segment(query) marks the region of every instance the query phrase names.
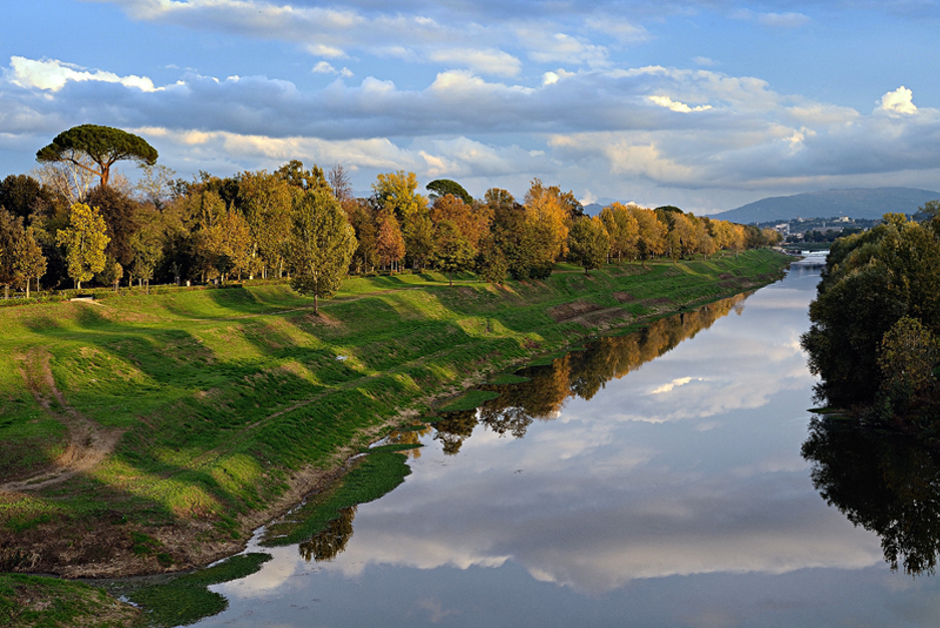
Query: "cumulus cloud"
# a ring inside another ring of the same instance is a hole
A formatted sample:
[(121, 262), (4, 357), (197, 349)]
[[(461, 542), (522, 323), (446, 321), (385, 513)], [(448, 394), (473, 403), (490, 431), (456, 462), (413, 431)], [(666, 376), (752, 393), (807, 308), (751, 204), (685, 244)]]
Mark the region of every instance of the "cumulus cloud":
[(329, 62), (321, 61), (316, 64), (312, 70), (312, 72), (322, 74), (337, 74), (347, 78), (352, 77), (354, 73), (344, 66), (341, 70), (338, 70), (332, 66)]
[[(424, 85), (399, 86), (396, 82), (371, 75), (352, 83), (349, 70), (321, 60), (311, 70), (337, 79), (321, 89), (299, 88), (295, 82), (263, 76), (210, 77), (187, 71), (159, 86), (148, 77), (122, 76), (104, 69), (90, 70), (59, 61), (12, 57), (0, 83), (0, 124), (9, 133), (27, 133), (39, 138), (88, 121), (130, 128), (157, 127), (175, 134), (203, 134), (216, 139), (187, 155), (180, 148), (174, 169), (242, 169), (268, 163), (245, 147), (267, 143), (288, 159), (293, 146), (312, 146), (346, 164), (338, 149), (349, 150), (365, 172), (368, 168), (411, 169), (436, 176), (463, 176), (486, 188), (488, 175), (525, 182), (533, 177), (564, 177), (580, 195), (589, 187), (605, 197), (614, 193), (584, 184), (601, 173), (635, 199), (652, 203), (667, 199), (649, 198), (658, 187), (679, 190), (746, 190), (764, 186), (844, 185), (865, 173), (896, 177), (916, 171), (932, 172), (940, 161), (940, 110), (914, 106), (911, 90), (903, 87), (883, 95), (874, 111), (862, 114), (853, 108), (775, 92), (765, 80), (707, 70), (666, 67), (557, 69), (533, 75), (519, 71), (518, 58), (492, 49), (469, 47), (441, 55), (455, 64), (489, 66), (488, 75), (514, 75), (497, 81), (469, 68), (440, 71)], [(101, 120), (101, 102), (108, 102), (108, 120)], [(222, 147), (231, 154), (211, 155)]]
[(880, 101), (881, 110), (891, 114), (900, 114), (911, 115), (917, 113), (917, 108), (912, 101), (913, 94), (911, 90), (901, 86), (896, 90), (884, 94)]

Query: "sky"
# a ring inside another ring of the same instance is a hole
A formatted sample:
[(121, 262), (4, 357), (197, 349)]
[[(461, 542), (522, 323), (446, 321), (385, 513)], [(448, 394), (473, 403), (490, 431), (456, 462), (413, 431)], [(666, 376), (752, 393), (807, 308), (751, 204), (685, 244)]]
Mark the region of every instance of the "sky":
[[(740, 2), (729, 0), (599, 0), (594, 2), (514, 0), (353, 0), (343, 3), (270, 0), (34, 0), (6, 5), (0, 48), (0, 177), (33, 171), (36, 152), (66, 128), (87, 123), (118, 127), (143, 137), (160, 152), (159, 162), (187, 180), (202, 171), (225, 177), (247, 170), (273, 170), (293, 158), (325, 168), (343, 165), (357, 194), (368, 195), (378, 173), (414, 171), (422, 185), (438, 178), (454, 179), (478, 198), (491, 186), (508, 190), (521, 200), (534, 177), (573, 192), (582, 202), (633, 201), (646, 206), (673, 204), (698, 214), (716, 213), (767, 197), (836, 188), (895, 186), (940, 190), (940, 42), (940, 0), (828, 0)], [(133, 180), (137, 167), (126, 162), (120, 171)]]

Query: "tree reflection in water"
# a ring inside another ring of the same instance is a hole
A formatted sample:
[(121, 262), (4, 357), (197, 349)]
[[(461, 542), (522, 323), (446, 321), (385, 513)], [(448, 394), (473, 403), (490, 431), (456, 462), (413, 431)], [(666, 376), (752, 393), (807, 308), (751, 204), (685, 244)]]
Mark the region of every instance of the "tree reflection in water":
[(706, 305), (698, 309), (655, 321), (641, 331), (623, 336), (601, 337), (588, 344), (585, 350), (571, 352), (545, 366), (528, 367), (517, 373), (528, 380), (518, 384), (486, 385), (480, 389), (498, 393), (499, 397), (485, 402), (476, 410), (443, 413), (443, 418), (432, 425), (436, 431), (434, 438), (441, 441), (445, 454), (456, 454), (479, 422), (499, 435), (509, 434), (521, 439), (534, 419), (549, 420), (556, 418), (568, 398), (573, 396), (589, 400), (609, 381), (623, 376), (676, 347), (682, 341), (692, 337), (732, 311), (743, 312), (743, 302), (750, 293), (745, 293)]
[(940, 457), (935, 444), (885, 428), (875, 429), (850, 420), (835, 418), (813, 419), (810, 425), (810, 435), (802, 448), (803, 457), (813, 463), (812, 478), (814, 485), (829, 505), (837, 507), (853, 524), (874, 532), (880, 536), (885, 559), (894, 571), (901, 565), (906, 574), (934, 574), (940, 545)]
[(299, 554), (308, 562), (312, 559), (317, 562), (326, 561), (332, 561), (336, 556), (344, 551), (353, 533), (353, 522), (357, 510), (355, 506), (339, 510), (339, 517), (329, 522), (326, 528), (315, 535), (310, 539), (299, 544)]

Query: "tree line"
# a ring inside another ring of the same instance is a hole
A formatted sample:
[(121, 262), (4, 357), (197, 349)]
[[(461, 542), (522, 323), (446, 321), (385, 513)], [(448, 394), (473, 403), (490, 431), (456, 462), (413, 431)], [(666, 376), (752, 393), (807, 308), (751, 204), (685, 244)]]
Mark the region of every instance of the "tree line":
[[(442, 179), (430, 182), (421, 193), (416, 174), (402, 171), (379, 174), (367, 199), (354, 197), (348, 171), (338, 165), (326, 172), (293, 159), (273, 172), (249, 171), (221, 178), (202, 171), (191, 182), (156, 164), (157, 153), (144, 139), (117, 129), (86, 124), (65, 131), (36, 153), (40, 166), (30, 174), (9, 175), (0, 182), (0, 283), (6, 291), (88, 285), (113, 286), (170, 282), (289, 277), (295, 289), (315, 297), (332, 295), (345, 275), (433, 268), (452, 276), (460, 271), (475, 271), (487, 282), (546, 278), (559, 259), (578, 263), (587, 271), (608, 262), (666, 257), (676, 260), (698, 254), (708, 257), (721, 249), (735, 251), (777, 242), (774, 231), (695, 216), (671, 205), (652, 209), (614, 203), (592, 218), (572, 194), (534, 179), (520, 203), (507, 191), (493, 187), (477, 200), (456, 182)], [(119, 160), (137, 161), (143, 172), (135, 186), (111, 168)]]

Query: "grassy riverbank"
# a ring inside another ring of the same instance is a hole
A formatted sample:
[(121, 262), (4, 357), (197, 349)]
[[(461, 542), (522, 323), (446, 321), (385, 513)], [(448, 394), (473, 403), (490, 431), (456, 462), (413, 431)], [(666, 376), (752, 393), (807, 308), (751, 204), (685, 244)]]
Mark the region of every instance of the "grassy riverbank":
[(339, 473), (345, 459), (390, 428), (429, 411), (437, 400), (538, 353), (556, 350), (590, 333), (643, 320), (762, 285), (776, 278), (789, 259), (764, 249), (707, 261), (611, 265), (586, 277), (579, 269), (563, 267), (545, 282), (512, 283), (502, 288), (469, 280), (448, 287), (445, 278), (434, 273), (348, 280), (339, 296), (313, 315), (311, 302), (278, 285), (107, 299), (100, 305), (76, 302), (0, 309), (0, 570), (103, 576), (185, 569), (238, 550), (252, 529)]

